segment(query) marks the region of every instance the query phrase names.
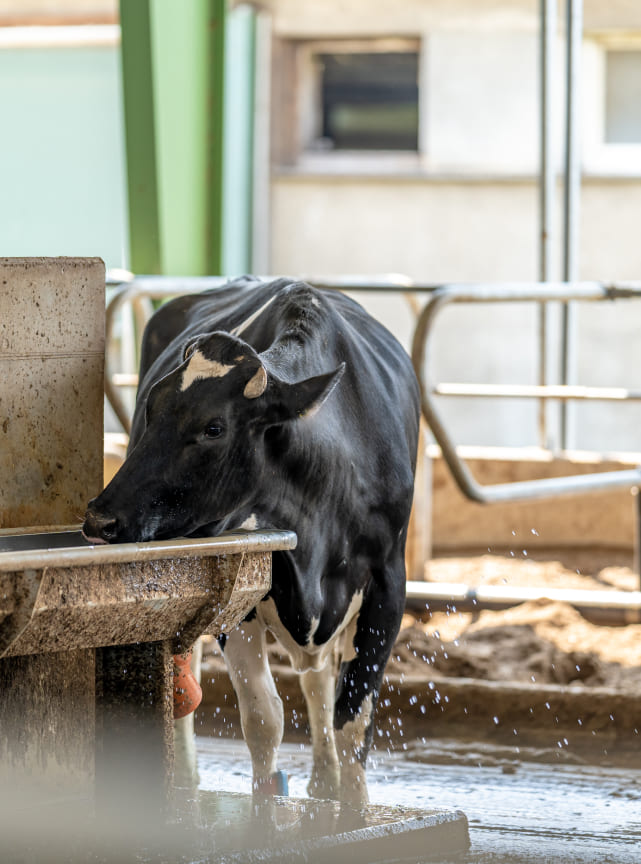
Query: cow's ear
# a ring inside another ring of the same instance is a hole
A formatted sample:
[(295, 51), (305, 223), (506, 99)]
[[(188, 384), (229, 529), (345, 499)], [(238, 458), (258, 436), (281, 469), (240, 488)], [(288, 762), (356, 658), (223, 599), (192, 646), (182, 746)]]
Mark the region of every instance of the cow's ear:
[(200, 345), (203, 339), (202, 333), (191, 340), (184, 346), (182, 360), (185, 361), (189, 358)]
[(310, 416), (321, 408), (341, 379), (345, 370), (345, 363), (344, 362), (334, 371), (291, 384), (280, 381), (275, 382), (265, 417), (266, 425), (273, 425)]

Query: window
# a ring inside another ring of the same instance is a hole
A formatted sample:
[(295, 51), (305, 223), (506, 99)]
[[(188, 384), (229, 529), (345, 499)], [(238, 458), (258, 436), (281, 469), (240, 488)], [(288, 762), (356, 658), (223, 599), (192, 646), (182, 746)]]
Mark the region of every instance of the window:
[(374, 38), (317, 40), (274, 40), (272, 56), (273, 110), (271, 150), (274, 164), (281, 168), (317, 172), (362, 173), (385, 171), (393, 174), (416, 171), (419, 167), (424, 118), (419, 108), (423, 64), (420, 39), (407, 37), (378, 37)]
[(606, 52), (605, 62), (605, 143), (622, 144), (641, 144), (641, 50), (611, 50)]
[(582, 111), (583, 115), (584, 158), (586, 170), (599, 174), (627, 176), (639, 176), (641, 172), (641, 34), (612, 34), (585, 39), (582, 89), (583, 93)]
[(405, 150), (416, 151), (418, 147), (418, 52), (388, 52), (382, 53), (360, 52), (356, 53), (323, 53), (316, 55), (319, 69), (320, 100), (321, 114), (320, 120), (321, 134), (318, 145), (337, 150)]

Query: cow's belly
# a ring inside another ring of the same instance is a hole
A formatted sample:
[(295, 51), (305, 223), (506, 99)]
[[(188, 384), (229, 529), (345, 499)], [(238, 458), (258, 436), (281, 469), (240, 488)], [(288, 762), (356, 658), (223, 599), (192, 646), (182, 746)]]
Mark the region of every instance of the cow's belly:
[(363, 599), (363, 591), (357, 591), (352, 598), (345, 614), (327, 641), (319, 645), (314, 643), (314, 636), (320, 622), (319, 618), (312, 618), (310, 629), (306, 643), (302, 645), (295, 640), (281, 621), (275, 602), (271, 596), (260, 603), (257, 609), (257, 614), (260, 621), (275, 637), (288, 654), (293, 668), (301, 674), (309, 670), (319, 670), (325, 666), (340, 638), (345, 634), (344, 655), (353, 656), (353, 639), (356, 623)]

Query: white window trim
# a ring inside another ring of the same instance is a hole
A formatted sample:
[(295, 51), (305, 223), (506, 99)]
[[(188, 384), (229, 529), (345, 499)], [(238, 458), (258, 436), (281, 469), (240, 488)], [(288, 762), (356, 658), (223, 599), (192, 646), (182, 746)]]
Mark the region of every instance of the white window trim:
[(641, 143), (608, 143), (605, 139), (606, 52), (616, 50), (641, 50), (641, 34), (613, 35), (592, 35), (585, 39), (583, 46), (582, 117), (583, 145), (583, 163), (586, 173), (610, 176), (641, 176)]
[(112, 46), (120, 44), (121, 38), (120, 25), (105, 24), (103, 25), (59, 25), (0, 27), (0, 49), (48, 48), (57, 47)]
[[(424, 42), (419, 36), (411, 37), (377, 37), (353, 39), (302, 40), (297, 46), (296, 67), (297, 84), (296, 95), (299, 145), (295, 169), (305, 173), (368, 174), (379, 171), (388, 174), (406, 174), (419, 172), (423, 165), (424, 144), (426, 140), (425, 115), (422, 104), (426, 90), (424, 86), (425, 71)], [(354, 150), (326, 151), (314, 149), (310, 144), (319, 137), (318, 122), (321, 117), (319, 76), (314, 66), (314, 57), (320, 53), (389, 52), (418, 52), (419, 72), (419, 88), (418, 104), (419, 122), (417, 151), (388, 151)]]

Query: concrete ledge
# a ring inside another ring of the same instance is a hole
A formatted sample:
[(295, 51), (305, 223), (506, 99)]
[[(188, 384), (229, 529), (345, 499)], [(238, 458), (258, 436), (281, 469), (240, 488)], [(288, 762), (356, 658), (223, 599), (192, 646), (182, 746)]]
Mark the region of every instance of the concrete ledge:
[[(431, 681), (421, 676), (399, 678), (387, 676), (382, 687), (377, 711), (374, 745), (380, 747), (398, 747), (420, 739), (454, 738), (529, 748), (550, 748), (562, 762), (570, 754), (583, 761), (599, 763), (606, 761), (626, 766), (641, 765), (641, 694), (596, 687), (507, 683), (462, 678)], [(242, 738), (236, 698), (222, 661), (208, 659), (203, 665), (202, 681), (203, 701), (196, 714), (196, 732)], [(285, 737), (289, 740), (306, 740), (308, 734), (306, 707), (296, 674), (287, 666), (273, 666), (274, 677), (285, 709)]]
[[(627, 490), (520, 503), (482, 505), (468, 500), (458, 489), (436, 444), (427, 447), (427, 458), (432, 462), (432, 539), (433, 555), (437, 556), (455, 551), (459, 553), (588, 546), (610, 548), (632, 552), (635, 541), (635, 501), (633, 495)], [(518, 449), (461, 447), (460, 452), (476, 480), (483, 485), (633, 468), (641, 462), (640, 454), (620, 454), (606, 460), (593, 453), (577, 452), (556, 456), (536, 448)]]

